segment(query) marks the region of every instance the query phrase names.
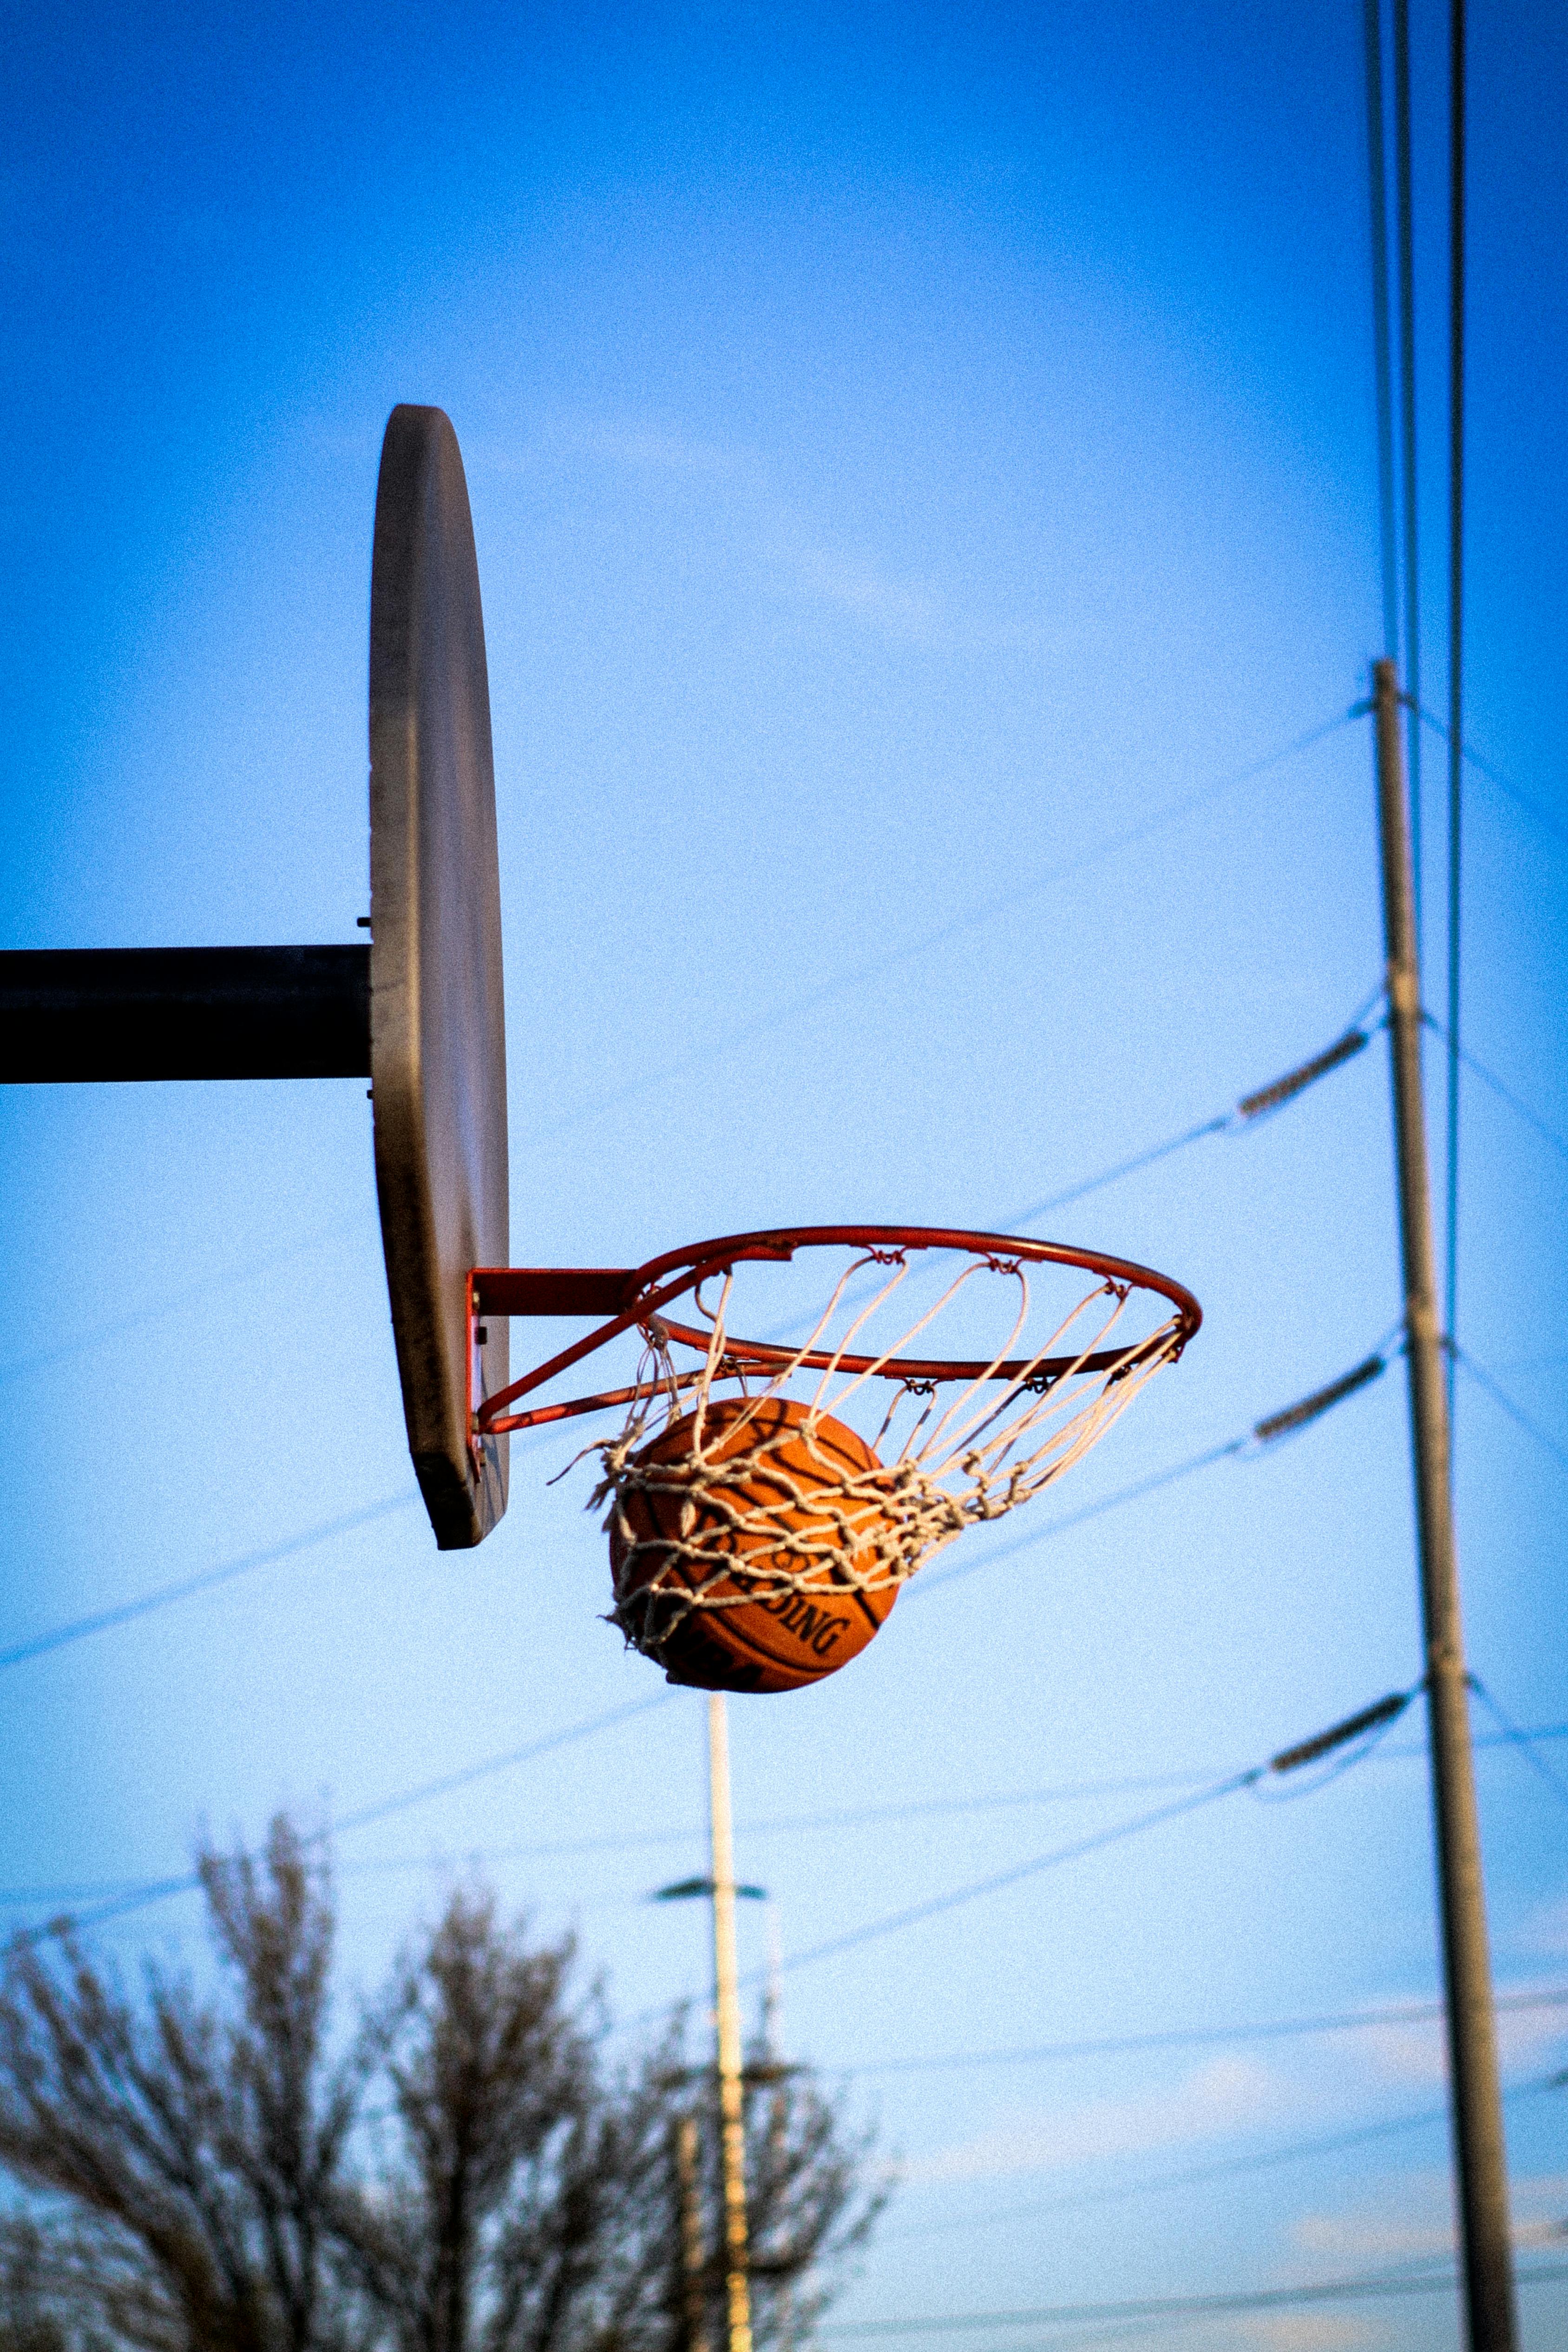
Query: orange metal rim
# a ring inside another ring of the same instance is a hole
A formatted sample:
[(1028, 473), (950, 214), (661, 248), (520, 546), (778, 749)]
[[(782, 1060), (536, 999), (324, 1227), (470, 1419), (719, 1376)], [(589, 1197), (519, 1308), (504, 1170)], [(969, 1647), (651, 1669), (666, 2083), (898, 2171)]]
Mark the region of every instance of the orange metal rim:
[[(573, 1270), (474, 1269), (467, 1281), (470, 1326), (490, 1313), (598, 1312), (619, 1289), (616, 1311), (596, 1329), (497, 1393), (471, 1405), (471, 1425), (480, 1440), (630, 1402), (641, 1392), (635, 1385), (518, 1412), (511, 1408), (622, 1334), (657, 1318), (671, 1340), (706, 1354), (711, 1334), (668, 1319), (663, 1308), (742, 1262), (788, 1263), (800, 1248), (850, 1247), (893, 1265), (911, 1251), (948, 1250), (968, 1254), (1008, 1271), (1030, 1264), (1063, 1265), (1098, 1276), (1108, 1289), (1155, 1293), (1175, 1309), (1176, 1337), (1167, 1342), (1164, 1329), (1125, 1348), (1024, 1362), (852, 1356), (829, 1350), (801, 1352), (768, 1342), (727, 1339), (716, 1376), (737, 1377), (749, 1370), (775, 1372), (788, 1365), (919, 1383), (1027, 1377), (1046, 1383), (1071, 1373), (1125, 1375), (1159, 1346), (1177, 1356), (1201, 1326), (1202, 1308), (1186, 1286), (1156, 1270), (1110, 1254), (1037, 1239), (955, 1228), (858, 1224), (768, 1229), (718, 1238), (664, 1253), (634, 1269), (585, 1269), (575, 1278), (593, 1307), (572, 1307)], [(549, 1305), (518, 1307), (506, 1302), (529, 1283), (549, 1297)], [(677, 1376), (677, 1387), (695, 1383), (701, 1373)]]

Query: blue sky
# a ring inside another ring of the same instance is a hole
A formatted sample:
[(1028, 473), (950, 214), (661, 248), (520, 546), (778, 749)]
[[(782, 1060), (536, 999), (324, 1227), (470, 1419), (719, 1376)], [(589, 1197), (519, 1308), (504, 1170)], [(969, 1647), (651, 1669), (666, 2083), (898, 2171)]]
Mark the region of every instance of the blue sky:
[[(487, 609), (507, 941), (515, 1255), (535, 1262), (628, 1263), (708, 1232), (851, 1216), (988, 1223), (1216, 1113), (1327, 1043), (1375, 985), (1382, 955), (1365, 725), (1218, 789), (1358, 699), (1378, 632), (1359, 10), (1077, 10), (281, 11), (254, 21), (91, 10), (16, 32), (8, 89), (5, 942), (16, 947), (348, 940), (366, 902), (364, 683), (371, 515), (381, 429), (398, 398), (445, 406), (465, 449)], [(511, 1515), (481, 1553), (438, 1557), (409, 1492), (360, 1085), (30, 1091), (4, 1100), (5, 1644), (386, 1503), (389, 1511), (202, 1596), (6, 1670), (12, 1768), (0, 1885), (89, 1887), (177, 1871), (198, 1824), (256, 1834), (278, 1801), (339, 1818), (661, 1690), (602, 1623), (608, 1570), (564, 1444), (514, 1453)], [(813, 1693), (733, 1707), (740, 1867), (774, 1891), (789, 1955), (1111, 1825), (1158, 1796), (1101, 1785), (1241, 1766), (1416, 1678), (1418, 1653), (1402, 1376), (1396, 1370), (1285, 1449), (1217, 1467), (904, 1603), (862, 1662)], [(1349, 2276), (1445, 2242), (1442, 2122), (1175, 2189), (1149, 2182), (1441, 2109), (1437, 2035), (1415, 2026), (856, 2077), (907, 2179), (842, 2318), (991, 2310)], [(790, 2048), (839, 2068), (1420, 2002), (1437, 1984), (1424, 1768), (1412, 1715), (1368, 1763), (1289, 1805), (1239, 1797), (785, 1978)], [(1563, 26), (1548, 9), (1472, 27), (1469, 734), (1542, 818), (1474, 770), (1466, 782), (1465, 1011), (1470, 1046), (1558, 1137), (1568, 1133), (1563, 1008)], [(1225, 1440), (1363, 1358), (1399, 1313), (1383, 1041), (1257, 1133), (1213, 1139), (1063, 1212), (1056, 1234), (1165, 1265), (1203, 1299), (1206, 1330), (1039, 1523)], [(575, 1921), (628, 2016), (704, 1985), (701, 1919), (638, 1898), (702, 1860), (702, 1710), (689, 1697), (340, 1839), (348, 1965), (365, 1974), (471, 1855), (547, 1930)], [(1563, 1157), (1476, 1084), (1464, 1096), (1459, 1339), (1563, 1449)], [(1457, 1482), (1472, 1665), (1516, 1721), (1568, 1720), (1557, 1544), (1568, 1471), (1461, 1377)], [(1498, 1981), (1522, 1996), (1568, 1984), (1568, 1817), (1514, 1751), (1479, 1758)], [(1443, 19), (1415, 8), (1427, 696), (1443, 703)], [(1519, 2216), (1538, 2225), (1568, 2210), (1557, 2012), (1519, 2009), (1504, 2034)], [(1205, 2347), (1452, 2343), (1443, 2300), (1188, 2329)], [(1427, 758), (1428, 914), (1442, 904), (1440, 770)], [(125, 1950), (190, 1931), (178, 1904), (116, 1931)], [(1553, 2341), (1563, 2288), (1525, 2300), (1526, 2342)]]

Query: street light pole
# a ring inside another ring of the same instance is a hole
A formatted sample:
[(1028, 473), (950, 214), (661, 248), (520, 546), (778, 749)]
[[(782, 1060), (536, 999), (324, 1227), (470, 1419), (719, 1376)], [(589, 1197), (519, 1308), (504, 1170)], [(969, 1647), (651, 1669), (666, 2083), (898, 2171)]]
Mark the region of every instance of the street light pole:
[(1386, 658), (1373, 666), (1380, 833), (1407, 1366), (1450, 2071), (1452, 2123), (1461, 2231), (1463, 2281), (1469, 2352), (1514, 2352), (1516, 2338), (1506, 2166), (1479, 1830), (1473, 1776), (1451, 1486), (1449, 1423), (1435, 1278), (1421, 1059), (1422, 1015), (1398, 685), (1395, 664)]
[(709, 1695), (707, 1717), (716, 2032), (727, 2290), (727, 2352), (752, 2352), (745, 2168), (745, 2129), (742, 2045), (736, 1938), (736, 1902), (726, 1700), (722, 1692)]

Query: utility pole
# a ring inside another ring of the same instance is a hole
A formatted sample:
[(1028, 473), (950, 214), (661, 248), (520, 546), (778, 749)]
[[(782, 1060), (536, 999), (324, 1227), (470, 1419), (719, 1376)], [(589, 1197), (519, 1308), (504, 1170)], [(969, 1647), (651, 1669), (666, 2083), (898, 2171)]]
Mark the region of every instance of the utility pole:
[[(781, 1939), (777, 1903), (769, 1900), (767, 1912), (768, 1943), (768, 1976), (763, 2005), (763, 2040), (765, 2069), (772, 2076), (772, 2100), (769, 2132), (770, 2156), (778, 2183), (783, 2180), (787, 2116), (786, 2068), (783, 2063), (779, 2021), (782, 1962)], [(788, 2273), (779, 2281), (777, 2292), (777, 2339), (780, 2352), (794, 2352), (793, 2284)]]
[(704, 2235), (701, 2201), (699, 2130), (696, 2114), (688, 2111), (678, 2116), (674, 2128), (674, 2153), (679, 2193), (684, 2327), (683, 2352), (708, 2352), (706, 2319)]
[(1514, 2352), (1516, 2335), (1506, 2165), (1477, 1810), (1474, 1787), (1451, 1487), (1449, 1420), (1437, 1303), (1421, 1058), (1422, 1012), (1397, 675), (1386, 658), (1373, 666), (1390, 1034), (1409, 1394), (1450, 2074), (1452, 2128), (1459, 2211), (1467, 2340), (1471, 2352)]
[(715, 1950), (716, 2002), (727, 2293), (727, 2352), (752, 2352), (746, 2190), (743, 2062), (736, 1939), (736, 1903), (726, 1701), (722, 1692), (708, 1696), (708, 1721), (712, 1889)]

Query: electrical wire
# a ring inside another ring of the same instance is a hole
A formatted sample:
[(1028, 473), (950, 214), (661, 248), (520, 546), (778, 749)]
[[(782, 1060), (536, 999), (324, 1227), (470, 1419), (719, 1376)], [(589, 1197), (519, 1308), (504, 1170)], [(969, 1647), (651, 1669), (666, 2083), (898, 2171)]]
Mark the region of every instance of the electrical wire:
[(1509, 1744), (1516, 1748), (1562, 1802), (1568, 1807), (1568, 1785), (1537, 1752), (1531, 1734), (1512, 1722), (1479, 1677), (1472, 1673), (1466, 1675), (1469, 1685), (1496, 1720)]
[[(1270, 1774), (1282, 1775), (1359, 1733), (1372, 1715), (1404, 1710), (1422, 1685), (1385, 1697), (1323, 1732), (1185, 1796), (972, 1883), (876, 1919), (740, 1977), (739, 1988), (747, 1989), (942, 1915), (1012, 1886), (1044, 1872), (1106, 1849), (1145, 1831), (1185, 1816), (1264, 1780)], [(616, 2030), (621, 2034), (651, 2021), (679, 2014), (685, 2002), (662, 2002), (624, 2021)]]
[[(1451, 1342), (1457, 1341), (1458, 1203), (1458, 1079), (1461, 1036), (1462, 852), (1466, 237), (1466, 0), (1450, 0), (1449, 572), (1449, 680), (1448, 979), (1448, 1042), (1446, 1130), (1447, 1183), (1445, 1328)], [(1451, 1424), (1454, 1368), (1451, 1354), (1446, 1369)]]
[(1270, 1774), (1283, 1775), (1359, 1733), (1372, 1716), (1402, 1712), (1415, 1694), (1415, 1686), (1382, 1700), (1316, 1737), (1190, 1793), (963, 1886), (934, 1896), (789, 1956), (779, 1964), (780, 1971), (789, 1971), (845, 1952), (1004, 1890), (1045, 1871), (1083, 1858), (1146, 1831), (1186, 1815), (1265, 1780)]
[(250, 1282), (327, 1244), (361, 1219), (360, 1210), (344, 1213), (308, 1237), (165, 1294), (154, 1300), (110, 1318), (86, 1332), (74, 1331), (70, 1338), (0, 1362), (0, 1386), (53, 1367), (126, 1332), (162, 1320), (204, 1297)]
[(1321, 1078), (1355, 1056), (1370, 1043), (1370, 1033), (1363, 1026), (1385, 992), (1381, 981), (1330, 1045), (1275, 1080), (1244, 1096), (1233, 1107), (1087, 1179), (1007, 1215), (998, 1230), (1012, 1231), (1159, 1161), (1208, 1136), (1248, 1131)]
[[(1563, 1158), (1568, 1159), (1568, 1141), (1559, 1135), (1467, 1048), (1460, 1045), (1458, 1049), (1458, 1058), (1467, 1070), (1478, 1077)], [(1448, 1044), (1448, 1033), (1430, 1013), (1423, 1011), (1422, 1022)]]
[[(301, 1532), (280, 1542), (152, 1591), (131, 1601), (63, 1623), (0, 1652), (0, 1671), (165, 1608), (400, 1510), (414, 1508), (422, 1497), (415, 1492), (386, 1498)], [(557, 1443), (554, 1431), (546, 1431), (526, 1440), (513, 1440), (514, 1454), (532, 1453)]]
[(740, 1024), (685, 1055), (662, 1060), (656, 1069), (546, 1126), (533, 1129), (524, 1149), (538, 1148), (653, 1089), (668, 1087), (671, 1080), (754, 1038), (798, 1019), (859, 983), (883, 975), (1030, 901), (1057, 883), (1088, 870), (1128, 848), (1134, 847), (1331, 737), (1367, 714), (1371, 705), (1363, 699), (1221, 779), (1166, 803), (1145, 818), (1084, 850), (1038, 872), (1033, 877), (898, 947), (882, 949), (789, 1000), (775, 1002), (768, 1012)]
[(926, 1571), (907, 1589), (905, 1605), (1114, 1509), (1136, 1500), (1221, 1461), (1260, 1453), (1299, 1433), (1330, 1409), (1371, 1382), (1386, 1369), (1388, 1346), (1400, 1326), (1392, 1326), (1368, 1358), (1338, 1379), (1280, 1412), (1263, 1418), (1239, 1435), (1150, 1475), (967, 1559), (935, 1572)]
[[(1461, 744), (1462, 758), (1494, 784), (1541, 827), (1556, 837), (1559, 842), (1568, 845), (1568, 825), (1564, 825), (1469, 743)], [(1448, 745), (1450, 740), (1450, 730), (1441, 719), (1409, 696), (1404, 697), (1406, 708)]]
[[(1394, 63), (1404, 527), (1406, 631), (1406, 683), (1415, 706), (1419, 708), (1421, 645), (1419, 599), (1416, 404), (1410, 75), (1408, 0), (1393, 0), (1393, 59)], [(1406, 730), (1411, 811), (1411, 838), (1416, 935), (1420, 939), (1423, 877), (1421, 740), (1419, 719), (1413, 710), (1406, 710)]]
[[(751, 1840), (904, 1822), (1085, 1801), (1160, 1789), (1201, 1788), (1239, 1767), (1211, 1765), (1201, 1769), (1099, 1779), (973, 1797), (952, 1797), (887, 1805), (837, 1809), (737, 1822), (737, 1835)], [(689, 1826), (496, 1846), (463, 1846), (465, 1860), (490, 1864), (641, 1851), (684, 1844), (699, 1833)], [(0, 1889), (0, 1911), (43, 1904), (104, 1901), (121, 1894), (142, 1891), (146, 1881), (97, 1881), (27, 1885)], [(345, 1879), (444, 1867), (444, 1858), (425, 1852), (338, 1864), (336, 1876)], [(1426, 1743), (1418, 1745), (1384, 1745), (1367, 1754), (1366, 1761), (1419, 1761), (1427, 1756)], [(1568, 1724), (1530, 1726), (1520, 1735), (1536, 1744), (1568, 1739)], [(1477, 1752), (1512, 1744), (1506, 1734), (1474, 1733), (1471, 1746)]]
[(927, 1899), (784, 1958), (779, 1970), (791, 1971), (855, 1948), (995, 1894), (1050, 1869), (1081, 1859), (1137, 1834), (1204, 1808), (1246, 1788), (1266, 1766), (1250, 1768), (1206, 1788), (1053, 1849), (981, 1880)]
[[(1441, 2106), (1294, 2142), (1271, 2150), (1187, 2166), (1132, 2181), (1061, 2194), (976, 2215), (954, 2216), (889, 2234), (905, 2236), (968, 2230), (1050, 2214), (1132, 2200), (1145, 2195), (1167, 2193), (1330, 2155), (1447, 2122), (1449, 2110)], [(1511, 2099), (1560, 2088), (1566, 2078), (1559, 2073), (1513, 2087), (1504, 2097)]]
[(1514, 1402), (1489, 1372), (1466, 1350), (1453, 1347), (1450, 1352), (1453, 1360), (1461, 1366), (1469, 1377), (1509, 1417), (1562, 1465), (1568, 1468), (1568, 1452), (1527, 1415)]
[[(1318, 744), (1367, 714), (1371, 706), (1364, 699), (1207, 786), (1167, 803), (1142, 822), (1039, 874), (1035, 878), (900, 948), (863, 960), (752, 1022), (743, 1024), (675, 1063), (662, 1063), (659, 1071), (580, 1107), (554, 1126), (531, 1131), (525, 1149), (547, 1143), (753, 1037), (809, 1012), (844, 990), (926, 951), (1034, 897), (1058, 880), (1090, 868), (1124, 849), (1133, 847)], [(0, 1385), (91, 1349), (130, 1328), (163, 1318), (211, 1291), (251, 1279), (269, 1267), (314, 1249), (348, 1222), (340, 1217), (313, 1235), (268, 1258), (218, 1275), (160, 1301), (115, 1318), (61, 1344), (0, 1363)]]
[[(1436, 2292), (1453, 2293), (1458, 2284), (1458, 2270), (1450, 2263), (1428, 2275), (1413, 2277), (1399, 2271), (1276, 2288), (1197, 2295), (1134, 2299), (1116, 2302), (1062, 2304), (1014, 2312), (963, 2314), (899, 2320), (841, 2323), (818, 2327), (817, 2333), (824, 2338), (961, 2332), (976, 2328), (1058, 2326), (1095, 2319), (1140, 2318), (1162, 2319), (1291, 2308), (1329, 2302), (1378, 2299)], [(1540, 2263), (1514, 2271), (1520, 2286), (1568, 2280), (1568, 2263)]]
[(1397, 568), (1394, 473), (1395, 469), (1390, 317), (1382, 17), (1381, 0), (1364, 0), (1364, 45), (1370, 215), (1378, 497), (1385, 656), (1398, 662)]
[(1115, 1509), (1150, 1495), (1223, 1460), (1239, 1455), (1249, 1443), (1249, 1434), (1244, 1434), (1145, 1477), (1106, 1496), (945, 1569), (926, 1572), (901, 1596), (905, 1608), (959, 1580)]
[(305, 1530), (275, 1544), (156, 1589), (133, 1600), (68, 1622), (0, 1651), (0, 1670), (16, 1665), (96, 1633), (120, 1626), (201, 1592), (210, 1591), (253, 1571), (303, 1552), (334, 1538), (414, 1507), (421, 1499), (416, 1492), (390, 1496)]
[[(417, 1493), (386, 1498), (301, 1532), (280, 1542), (154, 1590), (133, 1600), (60, 1624), (0, 1652), (0, 1671), (141, 1618), (417, 1504)], [(1031, 1533), (1019, 1542), (1033, 1542), (1154, 1490), (1212, 1462), (1245, 1450), (1252, 1442), (1268, 1443), (1340, 1400), (1385, 1367), (1371, 1359), (1330, 1389), (1257, 1425), (1252, 1433), (1168, 1470)], [(1360, 1048), (1350, 1042), (1361, 1034), (1354, 1029), (1311, 1063), (1245, 1101), (1236, 1115), (1252, 1117), (1285, 1099)], [(918, 1595), (1020, 1547), (1015, 1544), (987, 1554), (984, 1559), (937, 1575), (915, 1589)], [(549, 1431), (530, 1441), (526, 1450), (536, 1450), (555, 1441)], [(1249, 1113), (1247, 1102), (1259, 1108)]]
[[(307, 1846), (318, 1846), (348, 1832), (384, 1821), (484, 1779), (533, 1760), (670, 1704), (674, 1694), (664, 1690), (611, 1710), (353, 1811), (301, 1840)], [(77, 1930), (87, 1930), (136, 1912), (172, 1896), (197, 1889), (201, 1883), (199, 1873), (191, 1872), (137, 1886), (68, 1923)], [(16, 1940), (32, 1943), (57, 1931), (62, 1922), (53, 1921), (16, 1932)]]
[[(815, 2071), (839, 2078), (1070, 2062), (1083, 2058), (1145, 2053), (1156, 2051), (1202, 2048), (1385, 2029), (1391, 2026), (1440, 2022), (1446, 2015), (1445, 2004), (1437, 1999), (1371, 2010), (1210, 2028), (1179, 2028), (1131, 2035), (1103, 2037), (978, 2053), (963, 2053), (820, 2065)], [(1493, 2005), (1500, 2014), (1568, 2008), (1568, 1986), (1542, 1992), (1496, 1995)]]

